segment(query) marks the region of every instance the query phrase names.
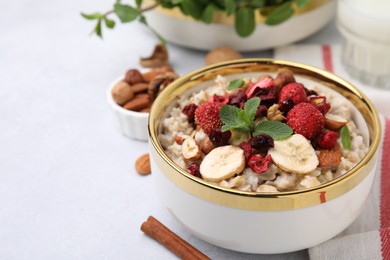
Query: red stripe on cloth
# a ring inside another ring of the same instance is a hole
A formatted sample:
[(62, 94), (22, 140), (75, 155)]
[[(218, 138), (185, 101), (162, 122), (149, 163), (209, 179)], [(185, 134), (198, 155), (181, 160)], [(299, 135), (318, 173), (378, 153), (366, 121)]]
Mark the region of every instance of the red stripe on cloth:
[(334, 72), (333, 69), (332, 57), (331, 48), (328, 44), (324, 44), (323, 46), (322, 44), (322, 53), (323, 63), (325, 70), (326, 70), (333, 73)]
[(382, 255), (383, 259), (390, 259), (390, 232), (388, 228), (390, 227), (390, 160), (387, 158), (390, 153), (390, 119), (386, 119), (385, 124), (385, 131), (383, 141), (382, 149), (381, 172), (381, 183), (380, 206), (380, 231), (381, 241)]

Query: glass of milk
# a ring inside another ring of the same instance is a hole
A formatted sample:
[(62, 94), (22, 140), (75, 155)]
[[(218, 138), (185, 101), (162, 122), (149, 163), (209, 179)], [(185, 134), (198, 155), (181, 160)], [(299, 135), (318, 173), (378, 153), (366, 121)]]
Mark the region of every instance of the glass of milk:
[(338, 18), (337, 25), (339, 30), (345, 39), (342, 55), (341, 59), (345, 68), (351, 76), (366, 84), (386, 89), (390, 89), (390, 0), (338, 0)]

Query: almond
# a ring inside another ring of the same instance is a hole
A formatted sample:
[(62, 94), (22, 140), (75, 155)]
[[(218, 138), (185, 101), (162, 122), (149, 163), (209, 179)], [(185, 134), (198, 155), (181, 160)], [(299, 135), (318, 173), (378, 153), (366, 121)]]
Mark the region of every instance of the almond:
[(118, 105), (122, 105), (126, 103), (134, 97), (134, 93), (132, 89), (129, 84), (123, 81), (120, 81), (113, 87), (112, 92), (112, 96), (114, 100)]
[(136, 170), (139, 174), (144, 176), (149, 174), (151, 173), (150, 158), (149, 154), (143, 154), (136, 160), (135, 164), (135, 168)]
[(137, 94), (133, 99), (126, 103), (123, 107), (126, 109), (134, 111), (139, 111), (146, 108), (150, 106), (150, 101), (151, 103), (149, 96), (146, 94)]
[(348, 123), (345, 121), (336, 121), (336, 120), (325, 117), (325, 127), (330, 130), (334, 131), (338, 132), (337, 131), (341, 129), (341, 127), (345, 126)]
[(341, 153), (341, 148), (338, 142), (336, 142), (336, 145), (331, 149), (326, 149), (320, 150), (320, 152), (318, 156), (319, 163), (319, 167), (323, 169), (331, 170), (336, 169), (339, 164), (341, 160), (342, 152)]
[(138, 83), (136, 84), (131, 86), (132, 91), (136, 94), (144, 92), (147, 92), (149, 85), (146, 83)]

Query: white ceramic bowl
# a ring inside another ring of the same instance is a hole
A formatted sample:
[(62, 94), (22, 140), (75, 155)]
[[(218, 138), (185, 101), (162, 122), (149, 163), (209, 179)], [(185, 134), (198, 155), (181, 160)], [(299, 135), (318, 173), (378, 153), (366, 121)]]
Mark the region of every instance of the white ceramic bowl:
[(117, 104), (114, 100), (112, 94), (112, 90), (119, 81), (123, 80), (123, 77), (116, 79), (113, 83), (111, 83), (107, 93), (107, 98), (108, 102), (112, 109), (114, 117), (115, 124), (118, 130), (124, 135), (133, 139), (144, 141), (148, 141), (148, 119), (149, 113), (132, 111), (126, 109)]
[(152, 12), (148, 12), (147, 16), (149, 24), (164, 37), (169, 41), (184, 46), (204, 50), (208, 50), (222, 46), (227, 46), (235, 49), (239, 51), (251, 51), (267, 49), (291, 43), (302, 39), (316, 32), (326, 25), (334, 16), (336, 8), (336, 0), (314, 0), (306, 10), (296, 15), (280, 25), (274, 26), (268, 26), (264, 24), (264, 18), (258, 16), (256, 29), (253, 34), (245, 38), (239, 37), (236, 33), (233, 25), (232, 17), (223, 17), (211, 24), (202, 23), (182, 14), (178, 10), (160, 9)]
[[(317, 245), (335, 236), (353, 222), (361, 211), (370, 192), (375, 174), (381, 132), (380, 122), (376, 111), (365, 95), (349, 83), (326, 71), (304, 65), (291, 62), (266, 59), (243, 59), (209, 66), (190, 73), (178, 79), (163, 91), (155, 101), (150, 114), (149, 124), (150, 138), (150, 150), (152, 161), (152, 170), (156, 187), (159, 195), (169, 212), (190, 232), (199, 238), (215, 245), (233, 250), (250, 253), (281, 253), (299, 250)], [(327, 183), (311, 188), (299, 191), (272, 193), (262, 193), (246, 192), (219, 187), (191, 175), (177, 165), (167, 156), (157, 137), (160, 130), (162, 120), (167, 114), (174, 99), (197, 86), (209, 83), (218, 74), (230, 77), (244, 73), (265, 71), (269, 73), (283, 67), (288, 67), (294, 74), (323, 84), (347, 97), (355, 106), (353, 116), (369, 147), (367, 154), (355, 167), (343, 175)]]

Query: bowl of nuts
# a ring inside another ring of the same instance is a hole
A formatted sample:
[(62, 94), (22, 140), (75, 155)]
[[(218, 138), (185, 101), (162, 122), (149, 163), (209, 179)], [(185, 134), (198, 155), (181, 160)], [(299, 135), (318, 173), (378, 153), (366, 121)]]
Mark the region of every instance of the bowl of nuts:
[(365, 95), (353, 85), (329, 72), (309, 66), (292, 62), (269, 59), (242, 59), (207, 66), (181, 77), (167, 87), (157, 98), (150, 112), (149, 123), (151, 165), (157, 191), (164, 205), (183, 227), (199, 238), (217, 246), (248, 253), (284, 253), (312, 247), (334, 237), (354, 221), (361, 211), (370, 192), (375, 174), (381, 135), (381, 127), (377, 112)]
[(146, 70), (130, 69), (125, 74), (110, 85), (108, 93), (108, 102), (112, 108), (116, 125), (120, 132), (129, 137), (137, 140), (148, 141), (148, 128), (147, 130), (149, 112), (154, 100), (161, 91), (170, 83), (178, 77), (169, 66)]

